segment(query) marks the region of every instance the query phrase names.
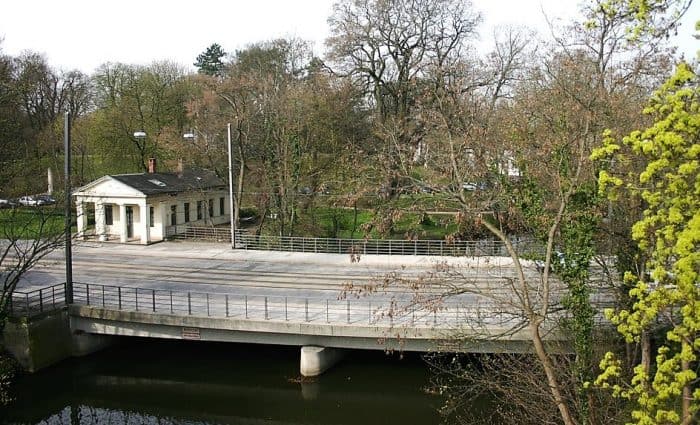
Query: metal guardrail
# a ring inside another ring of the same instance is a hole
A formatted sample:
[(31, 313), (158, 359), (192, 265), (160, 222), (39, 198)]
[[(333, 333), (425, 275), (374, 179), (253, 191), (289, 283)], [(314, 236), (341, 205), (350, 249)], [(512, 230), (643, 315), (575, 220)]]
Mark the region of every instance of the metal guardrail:
[[(240, 248), (252, 250), (267, 250), (312, 253), (324, 253), (374, 255), (473, 256), (508, 256), (505, 246), (501, 241), (493, 240), (459, 241), (437, 240), (402, 240), (380, 239), (349, 239), (282, 236), (260, 236), (239, 232), (236, 236), (236, 245)], [(173, 239), (199, 239), (231, 242), (230, 230), (226, 228), (204, 227), (196, 227), (184, 225), (166, 227), (166, 237)], [(532, 254), (542, 252), (543, 248), (535, 241), (531, 239), (521, 239), (514, 242), (515, 249), (521, 254), (525, 253)]]
[(472, 241), (418, 240), (351, 239), (316, 238), (296, 237), (241, 235), (239, 241), (243, 248), (257, 250), (269, 250), (320, 253), (358, 254), (365, 255), (428, 255), (451, 256), (502, 256), (507, 254), (504, 244), (499, 241), (488, 240)]
[(61, 283), (31, 291), (14, 291), (8, 303), (8, 308), (10, 316), (15, 317), (26, 317), (31, 318), (49, 312), (59, 310), (65, 306), (65, 283)]
[(241, 295), (167, 290), (80, 283), (74, 283), (74, 304), (118, 310), (185, 316), (232, 318), (261, 321), (283, 321), (299, 323), (351, 324), (360, 325), (386, 326), (407, 325), (418, 327), (453, 329), (478, 320), (481, 325), (500, 327), (511, 326), (520, 320), (518, 316), (483, 305), (467, 307), (457, 302), (444, 302), (437, 308), (431, 309), (414, 306), (405, 309), (390, 299), (331, 299), (327, 298), (259, 295)]
[(199, 239), (217, 241), (224, 241), (231, 242), (231, 237), (230, 228), (194, 226), (185, 225), (166, 226), (166, 238), (173, 239)]
[[(185, 316), (232, 318), (260, 321), (282, 321), (298, 323), (320, 323), (340, 325), (403, 326), (446, 329), (458, 329), (466, 324), (504, 329), (519, 324), (523, 319), (515, 312), (504, 311), (504, 306), (490, 303), (479, 303), (469, 306), (459, 301), (444, 301), (431, 307), (416, 305), (402, 305), (402, 301), (394, 298), (371, 298), (347, 299), (311, 297), (258, 295), (243, 295), (143, 288), (74, 282), (74, 304), (118, 310)], [(14, 291), (9, 307), (10, 315), (14, 317), (34, 317), (63, 308), (65, 304), (65, 282), (32, 291)], [(608, 307), (609, 300), (593, 300), (599, 312), (594, 320), (599, 324), (608, 323), (602, 313), (603, 308)]]

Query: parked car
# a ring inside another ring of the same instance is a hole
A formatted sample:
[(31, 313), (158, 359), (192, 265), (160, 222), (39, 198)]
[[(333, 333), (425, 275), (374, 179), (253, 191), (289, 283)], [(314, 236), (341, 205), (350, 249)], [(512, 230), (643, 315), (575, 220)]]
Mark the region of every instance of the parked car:
[(0, 209), (7, 208), (12, 208), (16, 206), (18, 204), (15, 200), (7, 198), (0, 198)]
[(38, 206), (51, 205), (56, 204), (56, 201), (51, 195), (41, 194), (39, 195), (28, 195), (21, 197), (18, 201), (20, 205), (27, 206)]
[(471, 191), (484, 190), (488, 189), (488, 184), (484, 182), (463, 182), (462, 185), (462, 189), (467, 191)]
[(56, 200), (50, 195), (37, 195), (36, 197), (38, 200), (43, 201), (43, 205), (52, 205), (56, 204)]
[(430, 186), (422, 184), (421, 183), (418, 187), (418, 191), (419, 191), (422, 193), (431, 194), (437, 191), (436, 190), (436, 189)]
[(19, 198), (19, 204), (25, 206), (41, 206), (45, 204), (45, 202), (37, 197), (35, 196), (31, 196), (27, 195)]

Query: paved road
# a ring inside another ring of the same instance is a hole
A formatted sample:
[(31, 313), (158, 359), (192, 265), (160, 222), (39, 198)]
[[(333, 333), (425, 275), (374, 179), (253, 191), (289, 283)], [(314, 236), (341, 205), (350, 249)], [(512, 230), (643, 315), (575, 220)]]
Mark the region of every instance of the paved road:
[[(431, 272), (439, 262), (448, 261), (460, 266), (460, 275), (470, 275), (486, 281), (497, 282), (501, 273), (510, 273), (509, 267), (499, 267), (498, 262), (506, 260), (479, 256), (473, 259), (405, 256), (365, 256), (353, 263), (349, 255), (233, 250), (225, 244), (182, 242), (165, 242), (151, 246), (83, 243), (76, 245), (73, 254), (73, 280), (79, 282), (156, 289), (188, 290), (218, 293), (272, 295), (282, 294), (297, 295), (312, 293), (325, 296), (339, 293), (344, 285), (351, 284), (356, 287), (375, 283), (390, 275), (415, 278)], [(51, 254), (26, 276), (20, 290), (30, 290), (65, 280), (63, 251)]]
[[(483, 286), (491, 294), (509, 292), (500, 275), (512, 273), (508, 259), (491, 257), (460, 258), (450, 257), (384, 256), (368, 255), (355, 262), (347, 255), (234, 250), (224, 244), (189, 242), (165, 242), (149, 246), (102, 243), (78, 243), (74, 248), (73, 273), (77, 301), (84, 304), (89, 290), (92, 303), (104, 302), (117, 305), (119, 296), (125, 309), (148, 308), (155, 302), (158, 310), (188, 310), (187, 292), (192, 292), (191, 303), (195, 310), (208, 309), (207, 315), (224, 316), (228, 310), (241, 314), (249, 307), (251, 315), (336, 316), (338, 320), (356, 321), (371, 320), (371, 315), (381, 314), (379, 305), (386, 305), (393, 299), (405, 304), (410, 297), (405, 287), (395, 286), (358, 297), (354, 292), (346, 299), (341, 296), (344, 287), (351, 284), (355, 289), (379, 284), (388, 276), (415, 279), (428, 276), (435, 268), (448, 262), (456, 267), (454, 278), (442, 278), (443, 283), (462, 284), (466, 278), (478, 286)], [(65, 281), (63, 251), (52, 253), (24, 277), (19, 291), (28, 291)], [(471, 291), (449, 300), (460, 305), (462, 315), (470, 309), (489, 304), (488, 298)], [(117, 294), (116, 289), (101, 290), (98, 285), (118, 286), (126, 289)], [(443, 287), (432, 288), (433, 293), (444, 291)], [(429, 284), (423, 291), (430, 293)]]
[[(402, 324), (413, 327), (449, 327), (459, 323), (473, 323), (500, 328), (518, 323), (517, 311), (508, 306), (516, 300), (506, 278), (514, 273), (509, 259), (502, 257), (476, 257), (364, 256), (356, 263), (348, 255), (232, 250), (229, 245), (191, 242), (165, 242), (149, 246), (102, 243), (79, 243), (74, 248), (73, 274), (76, 304), (102, 306), (116, 310), (152, 312), (170, 314), (303, 322), (350, 324)], [(19, 290), (28, 291), (65, 281), (63, 252), (54, 252), (27, 274)], [(390, 289), (341, 297), (344, 286), (351, 285), (356, 288), (380, 284), (388, 277), (395, 280), (406, 279), (403, 285), (392, 285)], [(468, 288), (464, 293), (442, 300), (438, 308), (432, 309), (426, 299), (445, 291), (444, 284)], [(410, 283), (422, 280), (423, 299), (418, 310), (412, 301)], [(536, 284), (540, 276), (534, 264), (525, 261), (529, 278)], [(428, 278), (436, 269), (447, 270), (438, 284)], [(533, 292), (531, 296), (537, 298), (540, 294)]]

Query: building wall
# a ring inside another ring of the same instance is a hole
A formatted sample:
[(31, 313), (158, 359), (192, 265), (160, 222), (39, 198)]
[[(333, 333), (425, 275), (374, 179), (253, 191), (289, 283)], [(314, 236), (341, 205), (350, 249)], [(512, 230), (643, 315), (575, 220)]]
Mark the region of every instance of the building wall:
[[(209, 191), (207, 192), (190, 192), (178, 194), (176, 197), (168, 196), (164, 196), (148, 199), (149, 204), (157, 207), (154, 213), (155, 219), (155, 228), (151, 227), (151, 239), (162, 239), (165, 228), (170, 227), (172, 222), (171, 206), (176, 206), (176, 225), (204, 226), (217, 225), (229, 222), (229, 197), (227, 191)], [(198, 220), (197, 213), (197, 202), (202, 200), (202, 218)], [(189, 202), (189, 221), (185, 220), (185, 204)], [(209, 199), (213, 199), (213, 214), (208, 215), (209, 203)], [(220, 199), (224, 198), (224, 211), (220, 210)]]
[[(156, 241), (163, 240), (165, 235), (163, 231), (165, 225), (162, 210), (164, 207), (161, 202), (154, 200), (149, 200), (147, 205), (148, 209), (153, 208), (153, 220), (150, 224), (149, 232), (151, 241)], [(150, 221), (150, 210), (148, 215)]]
[[(116, 194), (111, 196), (106, 193), (107, 189), (101, 184), (90, 193), (76, 193), (76, 203), (95, 203), (95, 220), (106, 218), (107, 214), (102, 215), (97, 213), (98, 204), (112, 205), (112, 224), (105, 224), (103, 233), (111, 240), (119, 239), (122, 232), (125, 227), (120, 214), (120, 205), (130, 206), (133, 211), (133, 235), (131, 240), (139, 239), (150, 242), (162, 241), (167, 235), (167, 228), (171, 226), (171, 207), (176, 206), (176, 224), (183, 229), (177, 229), (177, 233), (184, 232), (185, 225), (196, 226), (204, 226), (217, 225), (229, 222), (229, 201), (228, 192), (223, 190), (182, 192), (175, 195), (166, 194), (147, 197), (139, 192), (133, 193), (122, 186), (116, 185), (113, 189), (118, 190)], [(189, 221), (185, 220), (185, 203), (190, 205)], [(197, 201), (202, 201), (201, 220), (197, 214)], [(209, 199), (213, 200), (213, 214), (209, 213)], [(145, 221), (142, 217), (141, 209), (145, 203)], [(220, 202), (220, 198), (224, 198), (224, 208), (222, 212)], [(150, 207), (154, 208), (151, 222)]]

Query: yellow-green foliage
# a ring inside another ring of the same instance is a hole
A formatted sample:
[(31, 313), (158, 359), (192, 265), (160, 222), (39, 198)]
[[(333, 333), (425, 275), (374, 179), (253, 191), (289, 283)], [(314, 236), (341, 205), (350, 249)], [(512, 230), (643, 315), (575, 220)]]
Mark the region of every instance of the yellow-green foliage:
[[(642, 365), (636, 367), (630, 382), (623, 383), (620, 363), (610, 352), (601, 362), (602, 373), (596, 381), (599, 385), (612, 388), (615, 394), (634, 401), (633, 424), (681, 423), (680, 397), (684, 386), (697, 387), (696, 368), (682, 369), (683, 362), (697, 363), (700, 352), (700, 171), (700, 90), (698, 78), (687, 64), (681, 63), (674, 75), (654, 95), (644, 113), (654, 117), (654, 124), (645, 130), (633, 132), (619, 143), (608, 132), (603, 146), (594, 152), (593, 159), (604, 160), (620, 169), (634, 159), (642, 162), (642, 167), (623, 175), (614, 175), (607, 171), (600, 174), (600, 189), (614, 199), (622, 195), (641, 197), (646, 203), (641, 219), (632, 227), (632, 236), (649, 259), (646, 265), (648, 273), (637, 277), (628, 272), (624, 279), (635, 284), (629, 295), (635, 303), (631, 309), (609, 315), (627, 341), (636, 341), (644, 331), (671, 318), (670, 327), (657, 349), (655, 362), (648, 372)], [(696, 412), (700, 405), (700, 389), (696, 388), (692, 395), (691, 411)]]
[[(602, 13), (610, 18), (617, 17), (622, 18), (630, 22), (628, 29), (628, 38), (631, 40), (637, 40), (645, 34), (655, 36), (659, 36), (659, 28), (664, 26), (654, 22), (654, 17), (664, 12), (670, 20), (675, 20), (682, 14), (687, 4), (687, 0), (601, 0), (596, 3), (596, 13)], [(588, 27), (594, 27), (599, 24), (593, 19), (586, 23)]]

